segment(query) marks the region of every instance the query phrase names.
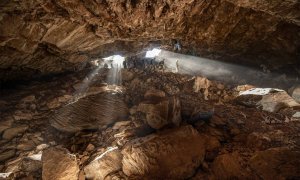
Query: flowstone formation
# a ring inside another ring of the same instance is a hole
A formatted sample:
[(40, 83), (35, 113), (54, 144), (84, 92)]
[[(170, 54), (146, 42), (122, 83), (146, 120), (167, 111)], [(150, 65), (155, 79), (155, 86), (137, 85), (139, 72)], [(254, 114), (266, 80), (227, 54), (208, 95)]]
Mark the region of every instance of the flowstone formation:
[[(300, 148), (299, 140), (300, 120), (299, 111), (300, 105), (283, 90), (270, 90), (257, 89), (250, 85), (233, 86), (209, 80), (204, 77), (185, 75), (168, 72), (153, 65), (142, 69), (137, 68), (121, 69), (122, 83), (113, 85), (106, 83), (112, 69), (104, 68), (98, 71), (89, 81), (88, 88), (84, 88), (84, 92), (78, 92), (79, 87), (86, 86), (86, 79), (96, 69), (87, 69), (78, 73), (61, 76), (42, 82), (33, 82), (24, 86), (16, 86), (13, 91), (9, 90), (1, 90), (3, 95), (0, 100), (1, 113), (0, 130), (1, 135), (0, 172), (1, 179), (18, 179), (22, 178), (43, 179), (273, 179), (300, 179)], [(267, 101), (271, 97), (276, 97), (276, 101)]]
[(214, 59), (220, 59), (241, 64), (262, 65), (279, 70), (286, 68), (293, 68), (299, 64), (300, 30), (299, 8), (300, 4), (298, 0), (283, 0), (279, 1), (255, 0), (251, 1), (235, 0), (213, 0), (209, 1), (183, 0), (162, 0), (158, 1), (142, 0), (135, 0), (113, 1), (109, 0), (69, 1), (64, 0), (50, 1), (44, 0), (36, 1), (32, 0), (14, 1), (2, 0), (0, 4), (0, 32), (1, 36), (0, 51), (0, 81), (23, 79), (29, 79), (43, 75), (54, 74), (82, 69), (89, 60), (95, 57), (110, 55), (117, 52), (125, 54), (138, 52), (151, 46), (160, 46), (171, 50), (177, 40), (182, 46), (181, 51), (185, 53), (207, 57)]

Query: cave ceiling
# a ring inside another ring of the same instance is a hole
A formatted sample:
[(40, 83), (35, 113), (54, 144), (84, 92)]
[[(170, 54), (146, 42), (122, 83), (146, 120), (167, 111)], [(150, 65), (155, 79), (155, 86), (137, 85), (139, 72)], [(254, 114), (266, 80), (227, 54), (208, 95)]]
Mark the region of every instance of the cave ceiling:
[(83, 67), (86, 62), (94, 58), (103, 57), (114, 54), (127, 54), (139, 52), (154, 46), (159, 46), (166, 49), (172, 49), (174, 40), (178, 40), (182, 45), (182, 53), (195, 55), (243, 64), (256, 65), (265, 64), (277, 68), (289, 65), (299, 66), (300, 56), (300, 4), (299, 0), (196, 0), (122, 0), (118, 1), (114, 0), (18, 0), (14, 1), (2, 0), (0, 4), (0, 79), (28, 75), (32, 73), (47, 74), (74, 71)]

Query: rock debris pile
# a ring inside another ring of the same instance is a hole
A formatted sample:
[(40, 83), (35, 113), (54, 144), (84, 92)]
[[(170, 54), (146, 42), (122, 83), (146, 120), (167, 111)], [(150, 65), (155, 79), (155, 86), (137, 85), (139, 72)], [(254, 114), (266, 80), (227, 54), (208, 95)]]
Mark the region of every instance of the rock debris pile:
[[(299, 104), (295, 101), (284, 91), (271, 91), (264, 95), (242, 94), (253, 87), (247, 85), (236, 87), (209, 80), (203, 77), (195, 77), (154, 70), (131, 69), (122, 69), (122, 85), (118, 86), (106, 84), (106, 79), (109, 69), (103, 69), (92, 79), (85, 92), (81, 92), (79, 97), (76, 88), (82, 85), (82, 80), (87, 76), (88, 71), (56, 77), (46, 82), (33, 82), (25, 86), (19, 86), (12, 90), (2, 90), (0, 101), (0, 132), (1, 136), (0, 145), (0, 179), (75, 179), (227, 179), (300, 179), (300, 173), (300, 132)], [(293, 96), (297, 96), (295, 90)]]

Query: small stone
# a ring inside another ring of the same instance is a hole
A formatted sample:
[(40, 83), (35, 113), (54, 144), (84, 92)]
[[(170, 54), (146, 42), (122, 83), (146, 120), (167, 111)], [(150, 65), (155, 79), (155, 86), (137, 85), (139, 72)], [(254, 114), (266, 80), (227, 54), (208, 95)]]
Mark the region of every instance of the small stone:
[(36, 149), (37, 151), (41, 151), (49, 147), (49, 145), (47, 144), (41, 144), (37, 146)]
[(95, 147), (93, 144), (89, 144), (86, 149), (86, 151), (90, 152), (94, 150), (95, 148)]
[(31, 120), (33, 118), (33, 114), (30, 112), (25, 112), (17, 111), (13, 116), (15, 120)]
[(114, 130), (120, 129), (122, 127), (130, 125), (131, 121), (118, 121), (120, 122), (116, 122), (112, 128)]
[(28, 126), (21, 126), (17, 127), (11, 128), (5, 130), (2, 136), (4, 140), (5, 139), (9, 140), (11, 139), (17, 136), (18, 136), (18, 134), (24, 133), (28, 128)]
[(15, 150), (9, 150), (7, 151), (1, 152), (0, 155), (0, 162), (4, 162), (6, 160), (11, 158), (15, 156)]
[(28, 96), (27, 96), (20, 101), (25, 102), (26, 102), (26, 103), (35, 101), (36, 100), (35, 95), (30, 95)]
[(31, 150), (35, 148), (35, 143), (31, 141), (25, 141), (27, 142), (23, 142), (17, 145), (17, 149), (23, 151), (27, 151)]

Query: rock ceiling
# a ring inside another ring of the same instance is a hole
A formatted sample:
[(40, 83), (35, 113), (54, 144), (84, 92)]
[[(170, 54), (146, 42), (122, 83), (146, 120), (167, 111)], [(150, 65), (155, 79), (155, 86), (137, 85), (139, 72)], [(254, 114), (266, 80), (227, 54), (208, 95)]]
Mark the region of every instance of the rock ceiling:
[(44, 74), (59, 73), (67, 71), (73, 71), (83, 66), (85, 62), (96, 57), (101, 57), (115, 53), (123, 53), (136, 52), (158, 43), (168, 48), (172, 47), (171, 39), (179, 39), (183, 46), (183, 53), (191, 53), (206, 57), (216, 58), (255, 65), (265, 64), (280, 67), (290, 64), (297, 64), (300, 58), (300, 4), (298, 0), (212, 0), (208, 1), (204, 0), (122, 0), (118, 1), (112, 0), (38, 0), (25, 0), (19, 1), (1, 0), (0, 5), (0, 78), (4, 79), (35, 74)]

